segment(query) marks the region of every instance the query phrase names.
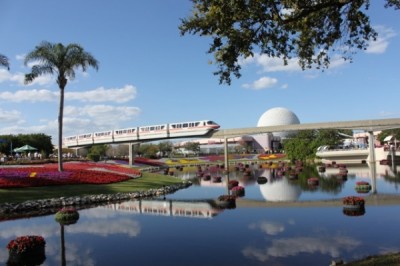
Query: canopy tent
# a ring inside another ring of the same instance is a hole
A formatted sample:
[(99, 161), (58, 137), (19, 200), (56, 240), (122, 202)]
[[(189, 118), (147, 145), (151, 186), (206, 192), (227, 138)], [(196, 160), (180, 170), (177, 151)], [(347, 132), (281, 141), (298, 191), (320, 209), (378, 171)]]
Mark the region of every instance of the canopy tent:
[(16, 148), (12, 151), (17, 152), (24, 152), (33, 151), (37, 151), (37, 148), (33, 147), (29, 145), (24, 145), (24, 146), (17, 148)]
[(384, 142), (392, 141), (394, 137), (392, 135), (388, 135), (390, 136), (385, 137)]

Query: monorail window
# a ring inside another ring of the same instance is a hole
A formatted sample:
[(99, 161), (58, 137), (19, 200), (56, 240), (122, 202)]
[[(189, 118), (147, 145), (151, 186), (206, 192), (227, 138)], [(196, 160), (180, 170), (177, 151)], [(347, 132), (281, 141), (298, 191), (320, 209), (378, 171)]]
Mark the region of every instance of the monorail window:
[(214, 125), (216, 123), (212, 121), (207, 121), (207, 124), (210, 125)]
[(184, 122), (183, 127), (188, 127), (188, 123), (185, 123)]
[(195, 125), (196, 127), (199, 126), (200, 122), (196, 122)]

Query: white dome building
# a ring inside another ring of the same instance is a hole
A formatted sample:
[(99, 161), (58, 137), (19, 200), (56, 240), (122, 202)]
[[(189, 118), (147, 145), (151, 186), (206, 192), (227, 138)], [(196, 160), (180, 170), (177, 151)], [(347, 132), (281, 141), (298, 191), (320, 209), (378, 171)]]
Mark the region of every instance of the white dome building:
[[(276, 107), (266, 111), (266, 112), (262, 114), (257, 123), (257, 127), (272, 126), (289, 125), (296, 124), (300, 124), (300, 121), (296, 114), (289, 110), (285, 108), (281, 107)], [(270, 150), (276, 150), (281, 140), (289, 137), (292, 132), (275, 132), (254, 136), (254, 138), (258, 143), (265, 151)]]
[[(276, 107), (268, 110), (260, 117), (256, 127), (270, 126), (291, 125), (296, 124), (300, 124), (300, 121), (296, 115), (291, 111), (285, 108), (280, 107)], [(288, 136), (288, 132), (274, 132), (273, 135), (275, 136), (279, 136), (282, 138), (284, 138)]]
[(269, 179), (268, 183), (259, 186), (260, 191), (263, 197), (266, 201), (277, 202), (297, 201), (301, 194), (301, 188), (292, 184), (285, 178), (284, 179), (273, 181)]

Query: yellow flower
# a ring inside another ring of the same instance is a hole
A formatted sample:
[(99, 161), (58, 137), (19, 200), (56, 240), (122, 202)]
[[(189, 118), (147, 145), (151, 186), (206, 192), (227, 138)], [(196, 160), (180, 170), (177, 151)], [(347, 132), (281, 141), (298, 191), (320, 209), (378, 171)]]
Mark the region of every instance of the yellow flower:
[(33, 178), (38, 174), (36, 172), (32, 172), (29, 177), (32, 178)]

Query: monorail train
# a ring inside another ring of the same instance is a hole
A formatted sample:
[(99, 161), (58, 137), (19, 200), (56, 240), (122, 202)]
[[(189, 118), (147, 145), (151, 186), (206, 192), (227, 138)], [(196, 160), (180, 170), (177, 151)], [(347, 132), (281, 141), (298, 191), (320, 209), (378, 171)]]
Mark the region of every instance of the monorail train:
[(71, 146), (77, 146), (97, 144), (127, 142), (139, 140), (145, 140), (169, 138), (173, 138), (197, 136), (205, 135), (211, 131), (219, 128), (220, 125), (210, 120), (200, 120), (198, 121), (183, 122), (146, 126), (120, 129), (98, 132), (81, 134), (81, 135), (67, 137), (63, 139), (63, 145), (68, 147)]

